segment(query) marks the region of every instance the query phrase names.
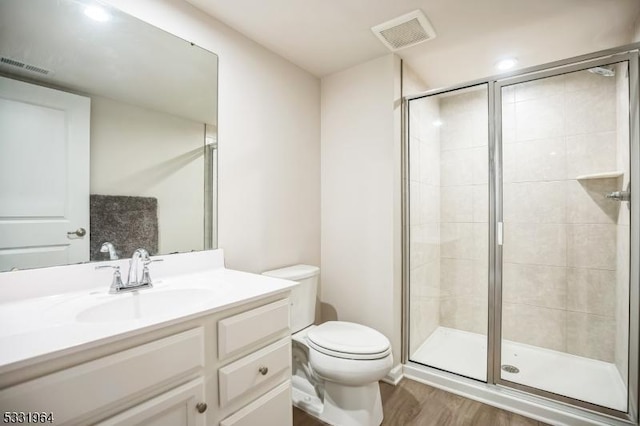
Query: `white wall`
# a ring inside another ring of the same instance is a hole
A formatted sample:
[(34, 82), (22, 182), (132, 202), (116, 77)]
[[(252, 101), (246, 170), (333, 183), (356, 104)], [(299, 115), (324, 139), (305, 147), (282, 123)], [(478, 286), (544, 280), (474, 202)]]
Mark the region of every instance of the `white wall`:
[(219, 58), (219, 118), (219, 187), (218, 216), (219, 246), (225, 249), (226, 267), (255, 272), (301, 262), (320, 265), (320, 85), (318, 79), (183, 1), (177, 0), (108, 0), (108, 2), (128, 13), (218, 54)]
[(164, 254), (179, 251), (203, 250), (204, 246), (203, 230), (204, 218), (204, 124), (156, 111), (100, 97), (93, 97), (91, 108), (90, 194), (154, 197), (158, 200), (158, 254)]
[(400, 231), (400, 143), (399, 113), (400, 109), (399, 59), (391, 54), (322, 78), (321, 171), (321, 212), (322, 296), (324, 320), (335, 318), (357, 322), (376, 328), (392, 341), (396, 364), (400, 361), (401, 282)]

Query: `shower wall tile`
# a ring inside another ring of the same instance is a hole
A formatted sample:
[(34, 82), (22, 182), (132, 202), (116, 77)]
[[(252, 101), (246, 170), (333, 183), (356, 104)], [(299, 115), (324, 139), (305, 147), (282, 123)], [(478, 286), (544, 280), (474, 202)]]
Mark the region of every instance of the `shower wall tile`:
[(449, 117), (446, 122), (441, 119), (442, 124), (440, 132), (441, 140), (441, 151), (457, 150), (471, 147), (471, 142), (468, 138), (464, 137), (464, 131), (456, 122), (452, 123)]
[(567, 265), (571, 267), (615, 270), (616, 266), (616, 225), (608, 225), (589, 224), (585, 225), (567, 225)]
[(440, 264), (441, 274), (441, 297), (470, 297), (487, 302), (488, 292), (488, 262), (484, 261), (461, 259), (442, 259)]
[(615, 86), (609, 84), (605, 84), (590, 88), (589, 90), (582, 90), (571, 92), (567, 92), (565, 96), (565, 131), (566, 135), (586, 134), (599, 132), (614, 131), (616, 127)]
[(566, 351), (566, 335), (565, 331), (566, 319), (566, 311), (557, 309), (553, 309), (516, 303), (503, 303), (502, 330), (503, 339), (560, 351)]
[(439, 260), (440, 256), (440, 224), (434, 223), (423, 225), (414, 225), (410, 227), (410, 234), (409, 239), (411, 255), (410, 258), (410, 268), (413, 269), (435, 260)]
[(488, 131), (488, 125), (489, 121), (488, 116), (488, 101), (485, 97), (483, 105), (471, 112), (467, 118), (469, 121), (469, 125), (466, 129), (467, 135), (470, 141), (470, 145), (473, 147), (488, 147), (489, 136)]
[(414, 353), (439, 325), (440, 311), (440, 298), (420, 297), (411, 297), (409, 305), (409, 318), (410, 352)]
[(473, 222), (473, 186), (469, 185), (452, 187), (442, 190), (441, 195), (441, 220), (444, 222)]
[(503, 182), (548, 181), (564, 180), (566, 177), (566, 148), (564, 138), (555, 138), (553, 139), (544, 139), (513, 143), (503, 145)]
[(515, 103), (516, 127), (516, 140), (519, 141), (559, 137), (563, 135), (564, 125), (564, 96), (558, 95), (540, 99), (534, 99)]
[(503, 263), (502, 274), (503, 302), (517, 304), (523, 304), (556, 309), (566, 309), (567, 291), (567, 272), (565, 267)]
[(501, 122), (502, 140), (503, 144), (507, 144), (511, 143), (516, 142), (516, 108), (515, 103), (503, 103), (501, 107)]
[(432, 185), (424, 184), (420, 183), (413, 186), (419, 186), (420, 190), (418, 204), (419, 208), (417, 212), (419, 216), (419, 224), (436, 223), (440, 221), (440, 198), (441, 192), (440, 188)]
[(422, 141), (419, 149), (420, 161), (419, 180), (421, 183), (428, 184), (435, 186), (440, 186), (441, 173), (440, 166), (440, 151), (439, 144), (432, 141)]
[(458, 297), (474, 295), (474, 261), (469, 259), (446, 259), (441, 259), (440, 265), (441, 273), (441, 295), (444, 297)]
[(523, 224), (505, 223), (504, 230), (503, 261), (507, 263), (532, 264), (538, 265), (561, 266), (566, 266), (567, 258), (567, 238), (565, 225), (559, 224)]
[(621, 203), (607, 198), (606, 199), (605, 194), (613, 191), (621, 190), (620, 187), (621, 180), (617, 178), (608, 179), (568, 180), (567, 185), (566, 204), (567, 202), (567, 222), (575, 224), (614, 224), (618, 221), (618, 217)]
[(614, 362), (615, 356), (614, 352), (615, 334), (615, 318), (575, 312), (567, 312), (567, 352), (575, 355), (582, 356), (607, 362)]
[(565, 201), (566, 193), (566, 181), (553, 181), (551, 182), (538, 182), (506, 183), (503, 187), (503, 211), (505, 223), (566, 223), (566, 217)]
[(606, 172), (617, 170), (616, 151), (616, 131), (608, 131), (610, 132), (592, 133), (575, 135), (566, 137), (567, 158), (571, 160), (567, 162), (567, 179), (574, 179), (581, 175)]
[(488, 145), (488, 125), (486, 111), (484, 114), (476, 112), (471, 112), (467, 114), (459, 117), (447, 117), (446, 120), (442, 120), (441, 133), (441, 150), (444, 151), (462, 149)]
[(512, 85), (508, 86), (506, 86), (502, 87), (502, 101), (503, 105), (505, 104), (514, 103), (515, 101), (515, 96), (516, 86)]
[(420, 154), (420, 141), (417, 137), (411, 136), (409, 140), (409, 180), (412, 181), (419, 182), (420, 176), (421, 155)]
[(474, 259), (475, 251), (475, 247), (473, 227), (473, 223), (441, 223), (441, 258)]
[(565, 91), (569, 92), (591, 90), (591, 89), (604, 86), (615, 85), (615, 81), (613, 79), (605, 78), (599, 75), (586, 71), (581, 72), (572, 73), (570, 77), (566, 79), (565, 86)]
[(487, 334), (488, 314), (488, 307), (486, 301), (471, 297), (445, 297), (441, 299), (440, 312), (440, 325), (465, 331), (482, 334)]
[(477, 299), (482, 301), (484, 304), (488, 304), (488, 300), (489, 296), (488, 292), (489, 282), (489, 259), (483, 260), (473, 260), (473, 288), (472, 293)]
[(472, 179), (474, 184), (487, 184), (489, 179), (488, 175), (489, 171), (488, 166), (488, 149), (485, 145), (485, 147), (481, 147), (473, 148), (471, 156), (472, 160), (471, 164), (472, 170)]
[(489, 201), (488, 184), (483, 184), (479, 185), (473, 185), (472, 195), (473, 199), (472, 204), (473, 214), (472, 221), (476, 223), (488, 223), (489, 215)]
[(441, 186), (444, 187), (464, 185), (468, 185), (473, 184), (473, 170), (472, 166), (473, 156), (473, 149), (460, 149), (462, 150), (444, 151), (441, 155)]
[(461, 118), (469, 109), (469, 97), (464, 94), (446, 96), (439, 99), (440, 117), (448, 121), (455, 122)]
[(430, 297), (435, 298), (439, 297), (441, 293), (440, 284), (440, 260), (433, 260), (410, 271), (410, 280), (411, 284), (410, 293), (410, 297), (418, 296), (419, 297)]
[(571, 311), (608, 316), (613, 316), (616, 306), (615, 290), (616, 282), (616, 271), (580, 268), (567, 268), (567, 309)]
[(564, 75), (558, 75), (560, 76), (549, 77), (535, 80), (515, 85), (514, 87), (515, 91), (515, 102), (544, 98), (553, 96), (563, 92), (565, 87), (565, 81), (566, 79)]
[(489, 252), (488, 248), (489, 238), (488, 234), (489, 232), (489, 228), (487, 223), (473, 223), (473, 246), (474, 248), (472, 256), (473, 260), (487, 261)]

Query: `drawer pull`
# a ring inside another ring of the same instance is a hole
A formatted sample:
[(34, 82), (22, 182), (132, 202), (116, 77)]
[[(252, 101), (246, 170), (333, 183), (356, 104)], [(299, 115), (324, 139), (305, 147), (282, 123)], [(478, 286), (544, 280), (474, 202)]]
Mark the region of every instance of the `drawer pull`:
[(203, 402), (201, 402), (196, 405), (196, 408), (199, 413), (204, 413), (207, 409), (207, 404)]
[(264, 366), (260, 367), (259, 370), (260, 374), (265, 375), (268, 373), (268, 368)]

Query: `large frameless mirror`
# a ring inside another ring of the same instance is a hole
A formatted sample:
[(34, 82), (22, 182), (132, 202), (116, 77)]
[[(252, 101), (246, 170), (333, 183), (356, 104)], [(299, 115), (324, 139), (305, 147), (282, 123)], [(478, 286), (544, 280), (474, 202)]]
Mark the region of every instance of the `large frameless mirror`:
[(104, 4), (81, 0), (0, 0), (0, 271), (128, 257), (136, 248), (143, 247), (153, 254), (165, 254), (214, 248), (216, 244), (217, 80), (218, 59), (216, 55)]

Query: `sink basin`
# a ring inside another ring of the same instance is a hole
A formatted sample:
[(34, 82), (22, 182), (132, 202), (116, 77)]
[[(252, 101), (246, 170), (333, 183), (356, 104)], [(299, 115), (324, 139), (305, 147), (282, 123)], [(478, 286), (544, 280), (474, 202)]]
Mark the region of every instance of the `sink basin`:
[(159, 291), (155, 290), (149, 291), (144, 290), (137, 292), (119, 294), (112, 296), (108, 300), (80, 311), (76, 316), (76, 320), (80, 322), (114, 322), (144, 319), (169, 315), (206, 303), (215, 297), (215, 292), (205, 289), (195, 289), (176, 289)]

